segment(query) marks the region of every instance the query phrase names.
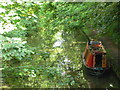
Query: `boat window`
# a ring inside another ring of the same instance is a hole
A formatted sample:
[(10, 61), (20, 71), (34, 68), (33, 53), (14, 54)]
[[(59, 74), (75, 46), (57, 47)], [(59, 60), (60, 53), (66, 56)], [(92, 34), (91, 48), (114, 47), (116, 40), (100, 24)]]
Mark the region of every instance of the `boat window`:
[(102, 54), (96, 54), (95, 57), (95, 67), (102, 67)]

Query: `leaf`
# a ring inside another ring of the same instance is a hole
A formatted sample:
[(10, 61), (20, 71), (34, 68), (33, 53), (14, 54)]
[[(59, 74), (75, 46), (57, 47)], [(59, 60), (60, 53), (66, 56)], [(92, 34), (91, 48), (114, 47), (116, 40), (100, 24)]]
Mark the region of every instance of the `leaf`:
[(33, 23), (31, 21), (24, 19), (23, 19), (19, 22), (23, 25), (24, 24), (30, 25), (29, 24)]
[(19, 10), (16, 10), (16, 13), (21, 14), (23, 13)]
[(75, 81), (70, 82), (71, 85), (74, 85), (75, 83)]
[(23, 69), (23, 71), (28, 71), (28, 69)]
[(0, 35), (0, 41), (2, 41), (5, 40), (3, 41), (7, 40), (3, 35)]

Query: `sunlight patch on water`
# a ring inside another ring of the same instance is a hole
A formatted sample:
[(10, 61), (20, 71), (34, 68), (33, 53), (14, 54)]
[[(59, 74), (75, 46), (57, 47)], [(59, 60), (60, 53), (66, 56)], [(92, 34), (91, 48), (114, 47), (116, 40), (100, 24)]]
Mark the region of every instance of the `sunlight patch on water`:
[(61, 34), (62, 36), (62, 30), (58, 32), (57, 32), (54, 37), (57, 41), (53, 44), (53, 47), (56, 47), (61, 46), (64, 40), (63, 41)]
[(69, 58), (65, 58), (64, 62), (68, 63), (69, 62), (71, 61), (67, 59)]
[(61, 46), (61, 45), (63, 41), (62, 40), (58, 40), (54, 43), (53, 47)]

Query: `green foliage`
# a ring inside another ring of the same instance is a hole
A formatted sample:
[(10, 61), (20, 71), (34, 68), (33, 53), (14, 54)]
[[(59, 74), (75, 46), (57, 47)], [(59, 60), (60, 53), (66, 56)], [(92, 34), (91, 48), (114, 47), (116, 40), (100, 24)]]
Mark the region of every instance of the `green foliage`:
[[(79, 2), (75, 3), (67, 2), (52, 2), (46, 3), (23, 2), (21, 3), (15, 2), (12, 4), (3, 5), (4, 2), (0, 4), (0, 7), (4, 11), (1, 11), (0, 16), (1, 21), (0, 24), (0, 28), (2, 32), (0, 36), (2, 41), (0, 42), (1, 46), (3, 61), (3, 75), (7, 83), (12, 87), (23, 87), (23, 88), (27, 87), (34, 88), (34, 87), (49, 88), (58, 87), (56, 88), (71, 87), (85, 87), (85, 79), (83, 78), (83, 74), (80, 69), (81, 69), (80, 55), (84, 48), (82, 47), (85, 45), (80, 43), (87, 41), (81, 34), (81, 30), (85, 30), (88, 34), (93, 30), (97, 30), (102, 33), (99, 35), (106, 33), (113, 37), (116, 41), (119, 34), (115, 34), (118, 32), (117, 26), (118, 24), (117, 19), (118, 19), (117, 15), (120, 10), (116, 9), (119, 5), (119, 3), (94, 3)], [(62, 37), (66, 41), (61, 45), (63, 46), (53, 47), (57, 37), (60, 41)], [(55, 33), (62, 31), (62, 35), (60, 37)], [(63, 60), (68, 60), (71, 62), (66, 62)], [(34, 51), (29, 48), (35, 48)], [(61, 63), (64, 64), (65, 65), (61, 65)], [(79, 70), (79, 72), (75, 71)]]
[(1, 35), (0, 37), (2, 37), (0, 38), (4, 40), (2, 41), (1, 42), (1, 46), (3, 47), (1, 47), (3, 59), (4, 61), (9, 60), (15, 60), (13, 59), (17, 60), (15, 59), (19, 60), (22, 60), (24, 56), (25, 57), (27, 55), (31, 55), (29, 54), (34, 53), (32, 51), (26, 48), (25, 44), (26, 42), (21, 40), (21, 38), (11, 38), (5, 37)]
[(6, 32), (3, 34), (4, 36), (12, 38), (12, 37), (16, 37), (21, 38), (25, 37), (27, 33), (26, 30), (12, 30), (14, 31)]

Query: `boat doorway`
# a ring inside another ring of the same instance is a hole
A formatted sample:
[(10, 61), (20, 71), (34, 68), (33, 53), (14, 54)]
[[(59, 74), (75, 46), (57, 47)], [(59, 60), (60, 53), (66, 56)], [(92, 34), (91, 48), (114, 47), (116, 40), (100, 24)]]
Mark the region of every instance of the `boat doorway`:
[(102, 67), (102, 53), (98, 54), (96, 54), (95, 57), (95, 67)]

